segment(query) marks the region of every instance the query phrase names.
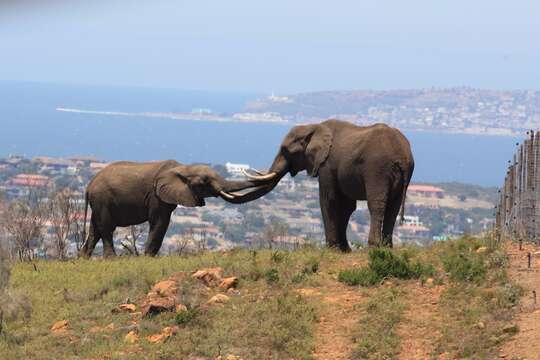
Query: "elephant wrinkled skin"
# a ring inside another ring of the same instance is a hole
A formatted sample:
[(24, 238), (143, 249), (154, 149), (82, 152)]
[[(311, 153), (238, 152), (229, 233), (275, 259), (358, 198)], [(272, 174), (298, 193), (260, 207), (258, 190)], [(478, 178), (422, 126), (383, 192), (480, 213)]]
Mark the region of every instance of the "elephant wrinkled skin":
[(250, 201), (262, 196), (273, 189), (282, 177), (288, 173), (294, 176), (300, 171), (306, 170), (311, 177), (318, 177), (320, 201), (327, 245), (346, 251), (351, 251), (346, 236), (349, 218), (356, 207), (357, 200), (367, 200), (371, 221), (368, 242), (369, 246), (392, 246), (392, 235), (396, 219), (400, 210), (403, 218), (406, 191), (414, 170), (414, 161), (409, 142), (400, 131), (383, 124), (361, 127), (340, 120), (329, 120), (318, 124), (294, 126), (286, 136), (267, 174), (249, 176), (255, 181), (264, 186), (248, 193), (234, 201)]
[[(227, 181), (206, 165), (183, 165), (173, 160), (147, 163), (118, 162), (110, 164), (96, 175), (88, 185), (86, 193), (85, 220), (88, 203), (92, 209), (89, 236), (81, 250), (81, 255), (87, 257), (91, 255), (99, 239), (103, 239), (104, 256), (114, 256), (113, 233), (117, 226), (125, 227), (149, 221), (149, 233), (145, 248), (145, 254), (154, 256), (158, 253), (170, 221), (171, 214), (178, 205), (193, 207), (205, 205), (204, 198), (221, 196), (226, 201), (237, 199), (239, 194), (229, 193), (256, 186), (253, 181)], [(246, 201), (235, 200), (234, 203), (241, 203)]]

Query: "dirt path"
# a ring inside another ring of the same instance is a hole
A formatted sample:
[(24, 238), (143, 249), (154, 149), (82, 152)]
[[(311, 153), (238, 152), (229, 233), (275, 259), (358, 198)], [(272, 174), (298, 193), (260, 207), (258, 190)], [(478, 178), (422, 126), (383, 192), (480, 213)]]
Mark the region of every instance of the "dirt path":
[(435, 321), (438, 317), (437, 306), (441, 295), (444, 290), (444, 286), (423, 286), (418, 282), (407, 287), (403, 301), (407, 306), (397, 330), (397, 333), (401, 339), (399, 360), (408, 360), (429, 359), (432, 353), (434, 344), (439, 336), (436, 329), (433, 329), (433, 324), (441, 321)]
[[(515, 322), (518, 326), (520, 330), (513, 339), (503, 345), (500, 351), (500, 358), (517, 359), (540, 360), (540, 246), (529, 244), (523, 244), (523, 248), (520, 252), (518, 244), (513, 242), (508, 245), (507, 252), (510, 259), (509, 275), (525, 289), (525, 294), (520, 302), (519, 311), (516, 317)], [(537, 291), (539, 304), (535, 304), (532, 291)], [(531, 253), (531, 269), (528, 268), (528, 253)]]
[(353, 334), (354, 330), (358, 328), (358, 323), (360, 316), (360, 310), (358, 305), (362, 304), (366, 299), (358, 288), (350, 287), (341, 284), (336, 281), (326, 286), (324, 294), (315, 289), (302, 289), (304, 295), (313, 297), (323, 307), (317, 328), (315, 334), (315, 341), (316, 347), (313, 355), (315, 359), (326, 360), (330, 359), (341, 360), (350, 359), (351, 354), (354, 349)]
[(340, 270), (365, 265), (364, 260), (360, 260), (353, 253), (341, 257), (338, 265), (333, 267), (333, 274), (327, 273), (321, 274), (320, 281), (321, 283), (319, 287), (298, 289), (300, 293), (319, 307), (320, 318), (315, 331), (315, 349), (312, 355), (317, 360), (349, 360), (356, 345), (353, 339), (355, 330), (359, 328), (359, 319), (361, 318), (362, 306), (368, 298), (360, 288), (344, 285), (337, 280), (337, 274)]

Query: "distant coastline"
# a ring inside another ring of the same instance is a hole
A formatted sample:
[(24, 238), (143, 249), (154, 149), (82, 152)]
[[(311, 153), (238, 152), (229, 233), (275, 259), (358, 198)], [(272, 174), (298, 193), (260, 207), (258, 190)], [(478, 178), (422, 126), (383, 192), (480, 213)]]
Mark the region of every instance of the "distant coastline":
[(59, 112), (64, 112), (81, 114), (111, 116), (134, 117), (165, 118), (177, 120), (194, 121), (226, 122), (245, 123), (268, 123), (288, 125), (292, 124), (287, 120), (276, 117), (274, 118), (265, 117), (263, 113), (259, 116), (245, 116), (245, 114), (234, 114), (231, 116), (218, 115), (192, 112), (192, 113), (158, 112), (142, 112), (138, 113), (134, 112), (106, 111), (79, 109), (58, 107), (55, 110)]
[[(218, 115), (210, 113), (194, 112), (189, 113), (185, 112), (137, 112), (107, 111), (83, 109), (60, 107), (56, 107), (55, 111), (78, 114), (127, 117), (163, 118), (184, 121), (198, 121), (228, 123), (267, 123), (291, 126), (309, 123), (324, 121), (324, 119), (317, 119), (300, 121), (296, 122), (291, 120), (285, 119), (278, 114), (272, 113), (235, 113), (231, 115)], [(488, 136), (506, 136), (515, 137), (524, 136), (524, 131), (516, 131), (506, 128), (435, 128), (431, 129), (427, 128), (401, 126), (401, 130), (419, 132), (457, 134)], [(372, 124), (358, 121), (350, 121), (361, 126), (366, 126)], [(346, 121), (351, 120), (337, 116), (335, 118)]]

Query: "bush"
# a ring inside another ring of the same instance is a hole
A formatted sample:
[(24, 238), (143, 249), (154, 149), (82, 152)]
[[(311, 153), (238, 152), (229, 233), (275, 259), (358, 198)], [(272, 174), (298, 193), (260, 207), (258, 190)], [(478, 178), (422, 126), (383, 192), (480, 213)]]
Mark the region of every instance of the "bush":
[(474, 253), (466, 254), (462, 253), (452, 254), (446, 256), (442, 259), (444, 268), (449, 274), (450, 279), (456, 281), (473, 282), (477, 282), (485, 279), (486, 269), (483, 261), (481, 257)]
[(351, 285), (372, 286), (386, 278), (395, 277), (393, 278), (406, 279), (419, 278), (423, 276), (433, 276), (436, 272), (432, 264), (424, 264), (419, 261), (411, 263), (407, 252), (404, 252), (397, 256), (388, 248), (377, 248), (369, 251), (369, 263), (368, 268), (352, 269), (341, 271), (338, 278), (341, 282)]
[(194, 308), (189, 308), (185, 311), (182, 311), (176, 314), (175, 319), (176, 324), (181, 325), (186, 325), (193, 321), (199, 314), (201, 310), (197, 307), (192, 307)]
[(266, 280), (269, 284), (276, 283), (279, 281), (279, 273), (277, 269), (273, 268), (272, 268), (265, 273), (265, 276)]
[(306, 264), (300, 272), (296, 274), (292, 277), (292, 282), (295, 283), (299, 283), (305, 279), (309, 276), (318, 272), (320, 264), (318, 260), (311, 258)]
[(366, 268), (361, 268), (359, 269), (352, 269), (344, 270), (339, 273), (338, 280), (350, 286), (354, 286), (358, 285), (365, 286), (372, 286), (376, 284), (382, 280), (375, 272), (370, 269)]

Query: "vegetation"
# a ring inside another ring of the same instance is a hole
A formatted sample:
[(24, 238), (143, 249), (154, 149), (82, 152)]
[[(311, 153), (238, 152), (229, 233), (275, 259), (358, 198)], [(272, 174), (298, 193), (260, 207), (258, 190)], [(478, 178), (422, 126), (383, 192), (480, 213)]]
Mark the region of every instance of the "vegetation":
[(390, 289), (380, 288), (366, 305), (364, 315), (360, 320), (360, 325), (355, 339), (357, 346), (352, 358), (360, 360), (377, 359), (390, 359), (394, 358), (399, 354), (400, 348), (400, 340), (396, 333), (396, 327), (400, 322), (405, 306), (400, 300), (400, 291), (395, 289)]
[[(523, 292), (506, 275), (507, 256), (499, 245), (477, 238), (465, 237), (455, 241), (441, 242), (427, 248), (409, 247), (363, 250), (344, 255), (327, 249), (303, 247), (293, 251), (275, 250), (252, 251), (237, 249), (226, 252), (207, 252), (196, 255), (168, 256), (154, 258), (127, 256), (112, 260), (45, 261), (17, 262), (11, 270), (3, 270), (3, 299), (9, 296), (9, 309), (1, 303), (4, 314), (3, 331), (0, 337), (0, 357), (37, 359), (58, 358), (186, 358), (190, 355), (210, 359), (232, 355), (247, 359), (311, 359), (322, 338), (336, 333), (329, 327), (329, 320), (339, 326), (348, 318), (347, 340), (353, 346), (352, 357), (356, 359), (393, 359), (403, 352), (402, 338), (410, 329), (410, 316), (416, 316), (414, 309), (429, 302), (432, 314), (422, 319), (422, 328), (431, 334), (429, 355), (437, 359), (443, 353), (448, 358), (496, 358), (496, 347), (520, 331), (512, 321), (514, 309)], [(143, 318), (135, 314), (111, 311), (123, 303), (135, 303), (138, 312), (143, 299), (154, 284), (174, 274), (218, 266), (224, 270), (225, 276), (239, 277), (238, 289), (226, 293), (229, 302), (210, 306), (206, 304), (210, 296), (226, 292), (208, 288), (199, 281), (187, 276), (178, 291), (177, 300), (187, 308), (180, 312), (167, 312)], [(177, 334), (160, 343), (153, 344), (147, 338), (160, 332), (167, 327), (177, 327)], [(60, 336), (51, 332), (51, 325), (60, 320), (67, 320), (69, 325), (66, 333)], [(128, 331), (134, 331), (140, 340), (132, 344), (124, 339)], [(419, 293), (428, 296), (419, 301), (415, 296)], [(328, 331), (327, 335), (316, 335), (322, 330)]]
[(503, 249), (480, 239), (471, 237), (464, 237), (454, 242), (450, 242), (439, 249), (439, 255), (448, 274), (450, 282), (448, 287), (442, 296), (439, 306), (442, 317), (440, 328), (441, 335), (436, 348), (437, 353), (450, 353), (456, 358), (497, 358), (496, 347), (520, 330), (514, 325), (509, 324), (513, 316), (517, 304), (524, 290), (508, 277), (506, 267), (508, 262)]
[[(224, 253), (207, 253), (195, 256), (167, 256), (158, 258), (138, 257), (121, 257), (115, 260), (39, 261), (32, 263), (18, 262), (13, 269), (10, 284), (11, 291), (28, 295), (32, 316), (6, 319), (4, 336), (0, 338), (0, 358), (52, 359), (78, 357), (87, 358), (123, 356), (136, 359), (144, 352), (148, 358), (166, 358), (191, 355), (211, 357), (232, 354), (246, 359), (281, 358), (309, 359), (313, 348), (313, 332), (317, 320), (315, 306), (294, 291), (295, 287), (303, 285), (303, 280), (293, 283), (292, 279), (298, 274), (318, 269), (315, 260), (335, 256), (329, 252), (306, 248), (298, 252), (284, 253), (279, 262), (270, 251), (251, 252), (242, 249)], [(133, 314), (110, 312), (126, 300), (139, 304), (152, 285), (174, 273), (216, 266), (222, 267), (226, 274), (240, 278), (238, 293), (228, 294), (230, 302), (224, 305), (204, 307), (209, 295), (206, 289), (195, 281), (187, 281), (180, 291), (179, 300), (188, 306), (188, 311), (177, 313), (165, 313), (139, 320), (137, 330), (140, 341), (136, 344), (128, 344), (123, 338), (132, 326)], [(182, 335), (172, 337), (164, 344), (152, 344), (145, 340), (147, 336), (158, 333), (166, 326), (180, 326)], [(55, 336), (49, 329), (58, 320), (67, 320), (70, 328), (65, 336)], [(264, 274), (271, 272), (280, 276), (268, 287)]]
[(433, 266), (429, 264), (425, 264), (419, 261), (410, 262), (410, 256), (408, 252), (404, 251), (397, 255), (390, 249), (384, 248), (376, 248), (369, 251), (369, 263), (367, 268), (351, 269), (342, 270), (339, 275), (338, 279), (346, 284), (351, 285), (372, 286), (380, 282), (385, 278), (412, 279), (420, 278), (422, 276), (431, 276), (435, 275), (435, 270)]

